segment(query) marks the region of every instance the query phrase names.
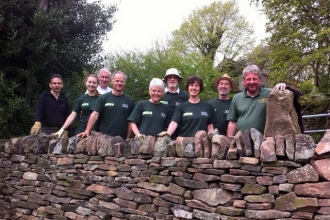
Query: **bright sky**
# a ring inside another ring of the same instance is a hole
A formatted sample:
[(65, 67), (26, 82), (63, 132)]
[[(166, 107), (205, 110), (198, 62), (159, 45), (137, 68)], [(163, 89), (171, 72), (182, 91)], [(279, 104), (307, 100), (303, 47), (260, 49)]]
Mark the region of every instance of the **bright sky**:
[[(194, 10), (210, 4), (216, 0), (102, 0), (106, 4), (118, 4), (118, 10), (115, 14), (115, 20), (117, 20), (113, 27), (113, 29), (108, 35), (108, 39), (104, 45), (104, 52), (108, 53), (116, 51), (137, 49), (141, 50), (151, 47), (152, 43), (158, 40), (163, 40), (170, 36), (172, 31), (179, 28), (183, 21), (188, 18), (189, 14)], [(256, 7), (250, 5), (248, 0), (237, 0), (239, 5), (240, 13), (255, 27), (256, 45), (265, 37), (265, 17), (262, 13), (258, 11)]]

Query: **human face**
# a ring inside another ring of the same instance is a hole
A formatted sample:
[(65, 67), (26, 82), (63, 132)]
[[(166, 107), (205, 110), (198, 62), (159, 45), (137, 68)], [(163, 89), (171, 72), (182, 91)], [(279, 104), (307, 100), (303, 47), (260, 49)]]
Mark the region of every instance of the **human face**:
[(87, 90), (92, 92), (96, 90), (98, 85), (97, 79), (94, 77), (88, 77), (85, 83)]
[(124, 89), (126, 83), (124, 75), (122, 73), (119, 73), (115, 74), (112, 80), (113, 88), (114, 91), (117, 92), (123, 92), (123, 88)]
[(149, 89), (149, 93), (151, 100), (152, 103), (159, 103), (164, 93), (163, 89), (157, 86), (153, 86)]
[(105, 88), (109, 86), (108, 85), (110, 81), (110, 74), (107, 72), (102, 72), (100, 73), (99, 74), (99, 80), (100, 86), (101, 88)]
[(261, 80), (258, 75), (259, 74), (253, 73), (247, 73), (244, 78), (243, 83), (244, 87), (246, 88), (249, 93), (254, 95), (258, 93), (261, 84)]
[(178, 88), (179, 80), (179, 78), (175, 75), (169, 75), (165, 77), (167, 78), (166, 79), (167, 87), (170, 88), (175, 89), (173, 88)]
[(221, 79), (218, 83), (218, 92), (220, 96), (228, 96), (230, 91), (231, 91), (231, 85), (230, 81), (229, 81), (225, 79)]
[(61, 79), (59, 78), (53, 78), (49, 84), (49, 86), (51, 90), (52, 91), (56, 93), (60, 93), (61, 89), (63, 88), (63, 84)]
[(189, 91), (190, 96), (194, 97), (199, 95), (200, 91), (200, 86), (198, 82), (194, 82), (194, 83), (189, 84), (188, 89), (188, 93)]

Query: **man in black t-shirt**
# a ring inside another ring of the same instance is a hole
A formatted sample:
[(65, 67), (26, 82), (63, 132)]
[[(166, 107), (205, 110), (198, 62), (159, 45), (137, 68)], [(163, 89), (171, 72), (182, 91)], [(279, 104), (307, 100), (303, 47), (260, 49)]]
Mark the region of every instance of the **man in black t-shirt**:
[(227, 131), (228, 121), (226, 120), (229, 109), (232, 99), (229, 95), (231, 90), (235, 88), (235, 83), (227, 73), (223, 74), (225, 75), (216, 78), (213, 82), (213, 86), (218, 92), (218, 97), (209, 101), (209, 102), (214, 108), (216, 112), (217, 120), (213, 127), (218, 129), (220, 134), (222, 135), (226, 135)]
[[(188, 100), (188, 96), (186, 92), (180, 90), (179, 88), (179, 84), (182, 80), (183, 78), (180, 74), (180, 72), (175, 68), (171, 68), (167, 70), (163, 80), (166, 85), (165, 92), (161, 100), (161, 102), (167, 105), (169, 110), (169, 118), (172, 118), (174, 112), (176, 108), (179, 104), (184, 102)], [(179, 126), (171, 137), (174, 141), (177, 137), (180, 129)]]

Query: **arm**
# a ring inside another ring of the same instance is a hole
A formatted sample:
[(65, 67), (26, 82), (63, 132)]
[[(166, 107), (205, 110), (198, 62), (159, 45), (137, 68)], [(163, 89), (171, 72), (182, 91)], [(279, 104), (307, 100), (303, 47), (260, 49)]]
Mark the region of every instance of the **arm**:
[(74, 120), (77, 114), (76, 112), (72, 111), (70, 115), (69, 115), (61, 129), (55, 133), (51, 134), (52, 135), (57, 136), (59, 138), (63, 133), (66, 128), (69, 127)]
[(138, 128), (136, 124), (137, 123), (132, 122), (130, 123), (131, 125), (131, 130), (133, 131), (134, 135), (139, 135), (140, 133)]
[(76, 136), (78, 136), (82, 138), (89, 136), (91, 131), (97, 120), (99, 116), (99, 113), (95, 111), (93, 111), (88, 121), (87, 126), (84, 132), (81, 133)]
[(227, 129), (227, 136), (234, 136), (236, 132), (237, 123), (233, 121), (229, 121)]
[(213, 124), (209, 124), (208, 127), (208, 132), (213, 132), (214, 131), (214, 127)]
[(169, 126), (167, 130), (167, 134), (170, 136), (174, 133), (178, 125), (177, 122), (173, 121), (169, 124)]
[(68, 128), (74, 120), (77, 115), (77, 113), (73, 111), (71, 113), (66, 120), (63, 126), (61, 127), (64, 129)]

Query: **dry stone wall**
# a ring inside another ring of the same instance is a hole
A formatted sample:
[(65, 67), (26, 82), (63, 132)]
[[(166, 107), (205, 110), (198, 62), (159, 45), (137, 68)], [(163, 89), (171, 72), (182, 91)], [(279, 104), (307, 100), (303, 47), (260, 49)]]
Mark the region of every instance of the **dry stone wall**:
[(157, 139), (149, 136), (144, 139), (137, 138), (125, 141), (118, 137), (112, 137), (95, 132), (88, 138), (83, 140), (73, 137), (68, 140), (62, 139), (52, 139), (47, 135), (30, 136), (12, 139), (1, 145), (0, 174), (0, 219), (110, 219), (114, 220), (127, 219), (138, 220), (165, 219), (214, 219), (233, 220), (256, 219), (312, 219), (321, 220), (330, 219), (330, 173), (328, 169), (330, 162), (329, 153), (330, 133), (326, 134), (317, 146), (309, 135), (298, 134), (294, 137), (290, 134), (264, 138), (257, 130), (239, 132), (232, 138), (213, 133), (198, 132), (194, 138), (182, 138), (172, 141), (165, 137)]

